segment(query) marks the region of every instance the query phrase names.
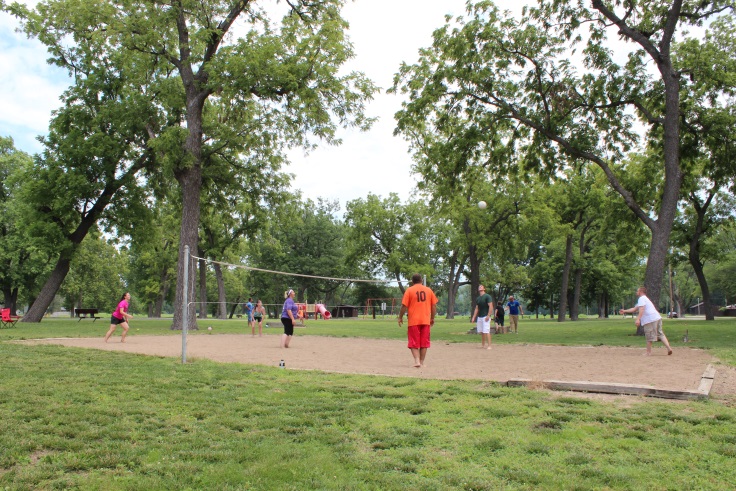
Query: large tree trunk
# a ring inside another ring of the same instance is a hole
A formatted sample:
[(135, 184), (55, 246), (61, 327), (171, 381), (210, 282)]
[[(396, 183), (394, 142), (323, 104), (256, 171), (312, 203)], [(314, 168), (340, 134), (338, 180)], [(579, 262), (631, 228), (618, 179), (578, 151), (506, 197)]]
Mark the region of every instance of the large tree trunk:
[(560, 302), (557, 322), (564, 322), (566, 316), (568, 296), (569, 280), (570, 272), (572, 264), (573, 254), (572, 247), (573, 239), (572, 235), (568, 235), (566, 239), (566, 243), (565, 262), (563, 268), (560, 291)]
[(20, 322), (40, 322), (54, 298), (70, 269), (71, 256), (68, 252), (59, 258), (51, 274), (45, 283), (36, 299)]
[(706, 226), (705, 221), (705, 217), (708, 209), (715, 194), (715, 190), (719, 186), (715, 186), (710, 192), (702, 206), (698, 198), (693, 193), (689, 198), (694, 207), (697, 217), (695, 228), (690, 238), (688, 255), (689, 261), (695, 273), (701, 290), (706, 321), (707, 320), (713, 321), (715, 318), (713, 306), (711, 304), (709, 286), (703, 271), (703, 266), (700, 255), (701, 238)]
[[(661, 286), (665, 270), (670, 236), (676, 214), (682, 180), (682, 173), (680, 165), (680, 109), (679, 80), (680, 74), (673, 68), (669, 50), (671, 46), (669, 41), (674, 31), (674, 26), (668, 31), (669, 39), (660, 41), (659, 45), (665, 48), (664, 56), (660, 56), (656, 60), (665, 88), (665, 114), (663, 126), (663, 155), (665, 175), (662, 198), (655, 227), (650, 227), (652, 232), (651, 241), (645, 276), (645, 285), (647, 289), (647, 297), (659, 308)], [(673, 2), (673, 11), (678, 14), (683, 2)]]
[(4, 296), (4, 307), (10, 309), (11, 315), (17, 315), (17, 306), (18, 288), (12, 288), (8, 287), (3, 290)]
[(238, 296), (235, 301), (230, 310), (228, 317), (230, 320), (234, 315), (236, 310), (240, 303), (242, 297)]
[(691, 259), (690, 261), (699, 283), (702, 295), (703, 307), (706, 320), (712, 321), (715, 319), (714, 310), (711, 304), (709, 287), (703, 271), (702, 263), (698, 260)]
[(448, 277), (448, 311), (446, 317), (448, 319), (453, 319), (456, 303), (457, 294), (460, 286), (460, 277), (461, 277), (465, 262), (467, 258), (464, 258), (460, 261), (456, 260), (459, 252), (455, 251), (451, 259), (450, 266), (450, 271)]
[(586, 242), (585, 237), (589, 226), (591, 226), (591, 220), (583, 226), (579, 240), (579, 252), (578, 263), (574, 273), (574, 285), (573, 298), (571, 312), (571, 320), (577, 321), (579, 317), (580, 302), (582, 286), (582, 279), (585, 261)]
[(550, 318), (551, 320), (554, 316), (554, 295), (551, 291), (550, 293), (549, 310)]
[(42, 288), (38, 296), (20, 322), (40, 322), (54, 298), (70, 269), (71, 261), (79, 246), (104, 209), (109, 203), (114, 193), (119, 189), (120, 185), (115, 186), (108, 186), (87, 215), (83, 217), (79, 225), (68, 237), (69, 243), (66, 248), (62, 251), (54, 269)]
[(658, 221), (657, 226), (652, 229), (652, 236), (650, 244), (650, 252), (648, 256), (644, 282), (647, 292), (647, 296), (658, 310), (660, 305), (661, 287), (665, 272), (670, 234), (671, 233), (673, 221), (666, 225), (661, 217)]
[[(178, 260), (174, 318), (171, 329), (181, 330), (183, 326), (183, 314), (182, 310), (185, 288), (189, 293), (189, 304), (187, 308), (187, 324), (189, 328), (197, 328), (196, 312), (193, 295), (195, 282), (194, 262), (191, 256), (185, 257), (185, 246), (189, 246), (191, 253), (197, 251), (200, 209), (201, 171), (200, 166), (196, 165), (179, 171), (177, 178), (182, 189), (182, 218), (180, 234), (179, 260)], [(189, 266), (188, 283), (184, 284), (184, 266), (186, 262)]]
[(455, 279), (455, 274), (457, 263), (457, 251), (453, 251), (449, 261), (449, 271), (447, 279), (448, 289), (448, 297), (447, 306), (446, 319), (453, 319), (454, 315), (456, 292), (457, 294)]
[(226, 298), (224, 280), (220, 264), (214, 263), (214, 269), (218, 291), (218, 319), (226, 319), (227, 317)]
[(579, 318), (580, 303), (581, 295), (583, 269), (581, 266), (575, 268), (574, 273), (573, 296), (570, 310), (571, 314), (570, 316), (572, 321), (577, 321)]
[[(207, 299), (207, 292), (206, 263), (203, 258), (198, 260), (199, 282), (199, 296), (200, 306), (199, 319), (207, 319), (207, 306), (208, 308)], [(201, 251), (200, 250), (200, 255), (203, 255)]]

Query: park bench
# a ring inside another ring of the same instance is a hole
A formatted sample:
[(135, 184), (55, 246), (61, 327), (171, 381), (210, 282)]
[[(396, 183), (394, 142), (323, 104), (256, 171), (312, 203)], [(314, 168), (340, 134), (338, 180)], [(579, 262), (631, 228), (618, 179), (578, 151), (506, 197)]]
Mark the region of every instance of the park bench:
[(5, 308), (1, 310), (1, 322), (0, 326), (4, 328), (7, 327), (14, 327), (16, 323), (20, 320), (21, 316), (11, 315), (11, 308)]
[(95, 308), (81, 308), (74, 310), (75, 316), (79, 318), (78, 322), (85, 318), (89, 318), (93, 319), (93, 322), (102, 317), (97, 316), (99, 310)]

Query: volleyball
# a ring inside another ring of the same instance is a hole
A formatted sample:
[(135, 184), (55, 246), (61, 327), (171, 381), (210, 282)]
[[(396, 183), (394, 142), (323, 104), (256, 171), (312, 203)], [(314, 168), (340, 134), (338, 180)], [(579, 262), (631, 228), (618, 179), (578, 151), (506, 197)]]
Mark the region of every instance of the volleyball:
[(487, 203), (485, 201), (481, 201), (478, 203), (478, 207), (481, 209), (485, 209), (487, 207)]

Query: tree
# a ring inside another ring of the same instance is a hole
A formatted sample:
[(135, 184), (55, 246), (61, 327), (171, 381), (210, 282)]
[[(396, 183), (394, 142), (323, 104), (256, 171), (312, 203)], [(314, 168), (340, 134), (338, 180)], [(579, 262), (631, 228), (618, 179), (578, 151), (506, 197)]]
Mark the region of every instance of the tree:
[[(223, 319), (227, 317), (225, 283), (222, 268), (219, 262), (240, 262), (241, 244), (244, 240), (255, 240), (269, 218), (269, 211), (282, 202), (287, 201), (288, 176), (278, 171), (284, 158), (259, 145), (253, 145), (253, 150), (259, 150), (246, 157), (230, 154), (228, 148), (223, 148), (211, 154), (208, 158), (229, 161), (238, 165), (228, 165), (224, 163), (209, 165), (208, 170), (218, 170), (203, 176), (203, 190), (205, 197), (202, 203), (200, 241), (199, 245), (202, 256), (211, 260), (217, 284), (218, 298), (218, 318)], [(206, 309), (202, 306), (200, 316), (206, 315)], [(203, 293), (200, 301), (206, 301), (206, 297)], [(200, 285), (201, 290), (206, 289), (206, 285)]]
[(346, 208), (345, 220), (349, 231), (350, 261), (359, 264), (365, 275), (372, 279), (388, 279), (397, 281), (402, 294), (404, 290), (404, 280), (408, 280), (413, 273), (432, 274), (433, 270), (430, 266), (430, 249), (429, 228), (426, 211), (420, 203), (403, 204), (396, 193), (391, 193), (386, 199), (373, 194), (348, 202)]
[[(678, 201), (683, 172), (680, 161), (680, 77), (685, 67), (674, 67), (671, 55), (673, 38), (680, 28), (698, 24), (732, 8), (731, 2), (671, 0), (663, 4), (652, 1), (605, 3), (601, 0), (593, 0), (591, 9), (583, 2), (541, 1), (538, 7), (525, 9), (520, 21), (503, 14), (488, 0), (468, 6), (468, 16), (435, 31), (433, 46), (422, 51), (417, 65), (403, 65), (394, 85), (411, 99), (397, 115), (400, 132), (444, 121), (447, 115), (461, 114), (472, 123), (465, 131), (469, 134), (486, 134), (485, 140), (475, 138), (476, 152), (491, 154), (501, 136), (506, 146), (517, 147), (521, 156), (518, 160), (524, 168), (552, 174), (570, 161), (587, 162), (599, 166), (612, 186), (632, 211), (652, 232), (645, 281), (653, 302), (658, 303), (670, 235)], [(644, 124), (661, 149), (663, 178), (658, 205), (653, 209), (644, 208), (622, 181), (620, 160), (634, 147), (642, 144), (637, 126)], [(616, 43), (609, 37), (616, 34), (621, 40)], [(577, 66), (586, 69), (578, 74)]]
[(704, 271), (704, 260), (718, 256), (715, 250), (709, 250), (704, 244), (717, 228), (733, 218), (734, 203), (731, 198), (736, 182), (736, 112), (734, 106), (736, 91), (730, 81), (736, 74), (736, 43), (734, 39), (736, 27), (732, 18), (722, 18), (709, 25), (709, 33), (703, 42), (692, 39), (674, 46), (675, 64), (688, 67), (689, 77), (682, 82), (685, 91), (683, 115), (683, 135), (685, 140), (683, 154), (683, 160), (690, 170), (685, 176), (683, 187), (683, 197), (687, 204), (682, 219), (676, 223), (674, 238), (681, 245), (686, 245), (688, 259), (699, 282), (706, 320), (714, 320), (714, 312), (711, 303), (710, 289)]
[(180, 213), (177, 204), (171, 202), (171, 197), (165, 195), (154, 200), (147, 213), (143, 215), (132, 229), (125, 232), (130, 242), (128, 246), (129, 270), (128, 286), (135, 295), (135, 300), (145, 307), (149, 317), (160, 318), (165, 304), (172, 301), (172, 286), (176, 271), (178, 233)]
[(720, 251), (720, 261), (716, 264), (711, 262), (705, 266), (707, 276), (711, 279), (714, 291), (720, 292), (723, 297), (725, 305), (732, 305), (736, 304), (736, 227), (732, 219), (731, 222), (723, 227), (719, 228), (713, 238), (710, 239), (710, 247)]
[(138, 176), (145, 168), (151, 169), (155, 158), (147, 148), (148, 132), (155, 123), (155, 111), (148, 96), (122, 80), (126, 77), (103, 69), (102, 73), (92, 72), (83, 77), (61, 97), (65, 105), (55, 113), (51, 123), (49, 135), (41, 140), (45, 148), (43, 155), (37, 158), (32, 169), (33, 177), (24, 187), (24, 198), (32, 212), (25, 218), (31, 223), (29, 233), (46, 241), (46, 247), (56, 255), (55, 265), (30, 309), (21, 322), (40, 322), (43, 316), (69, 271), (74, 256), (84, 238), (95, 226), (114, 227), (134, 219), (145, 208), (146, 198)]
[(29, 227), (26, 218), (29, 214), (28, 206), (23, 194), (23, 185), (33, 178), (32, 168), (33, 162), (31, 156), (15, 149), (12, 138), (0, 137), (0, 290), (3, 294), (3, 305), (11, 310), (11, 314), (15, 315), (21, 299), (31, 302), (38, 291), (38, 280), (48, 269), (49, 256), (45, 252), (44, 244), (28, 233)]
[(249, 265), (262, 269), (281, 272), (286, 274), (252, 271), (250, 275), (253, 286), (252, 290), (261, 298), (270, 298), (272, 303), (283, 303), (283, 293), (290, 288), (296, 290), (299, 301), (330, 303), (342, 283), (328, 278), (351, 278), (356, 276), (356, 271), (347, 258), (346, 226), (334, 216), (339, 208), (339, 204), (319, 199), (315, 202), (311, 200), (301, 201), (294, 199), (273, 210), (276, 218), (260, 231), (258, 244), (251, 244), (247, 260)]
[[(339, 14), (342, 0), (292, 1), (278, 31), (272, 29), (268, 16), (255, 6), (255, 0), (211, 0), (203, 2), (180, 0), (165, 4), (131, 1), (78, 2), (69, 0), (51, 0), (37, 5), (33, 12), (16, 5), (14, 10), (24, 17), (27, 30), (40, 36), (41, 40), (57, 45), (70, 36), (74, 45), (54, 52), (57, 62), (85, 53), (107, 54), (112, 66), (139, 77), (152, 76), (154, 84), (139, 91), (154, 96), (168, 121), (165, 130), (154, 134), (150, 145), (181, 187), (182, 212), (174, 323), (172, 328), (181, 328), (183, 317), (181, 310), (185, 289), (193, 291), (194, 276), (186, 286), (183, 281), (185, 247), (197, 251), (203, 175), (218, 170), (210, 167), (223, 160), (207, 157), (225, 147), (233, 154), (251, 155), (256, 145), (278, 152), (286, 145), (299, 145), (309, 148), (314, 137), (338, 144), (335, 134), (337, 124), (365, 129), (372, 121), (363, 115), (364, 103), (377, 89), (359, 73), (338, 74), (339, 69), (353, 54), (344, 32), (347, 26)], [(249, 29), (238, 37), (234, 26), (242, 21)], [(225, 161), (232, 166), (239, 162)]]
[(70, 270), (61, 286), (59, 292), (65, 299), (64, 305), (73, 316), (73, 308), (97, 308), (102, 311), (113, 310), (119, 301), (126, 288), (125, 281), (128, 277), (128, 259), (126, 253), (120, 251), (100, 237), (99, 233), (92, 231), (80, 245), (70, 266)]

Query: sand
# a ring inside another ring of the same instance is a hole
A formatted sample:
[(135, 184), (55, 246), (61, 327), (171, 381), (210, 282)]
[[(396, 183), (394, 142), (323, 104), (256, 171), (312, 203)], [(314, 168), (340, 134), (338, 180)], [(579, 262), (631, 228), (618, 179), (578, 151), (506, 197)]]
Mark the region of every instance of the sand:
[[(515, 344), (497, 344), (490, 350), (481, 349), (479, 343), (458, 343), (434, 342), (428, 352), (424, 368), (413, 368), (413, 359), (404, 341), (378, 339), (346, 338), (300, 335), (297, 331), (288, 350), (279, 348), (280, 335), (267, 334), (262, 337), (231, 334), (209, 334), (201, 332), (187, 336), (187, 360), (206, 359), (223, 362), (277, 366), (282, 358), (287, 369), (318, 370), (331, 372), (439, 379), (459, 379), (503, 382), (513, 379), (521, 379), (632, 384), (670, 390), (697, 390), (704, 372), (711, 363), (717, 370), (710, 396), (736, 401), (736, 370), (720, 364), (707, 351), (689, 348), (675, 348), (671, 357), (663, 347), (655, 347), (652, 356), (643, 356), (644, 348), (604, 347), (575, 347)], [(32, 344), (44, 343), (179, 358), (183, 355), (181, 336), (130, 336), (123, 344), (117, 335), (106, 344), (102, 338), (65, 338), (23, 341)]]

